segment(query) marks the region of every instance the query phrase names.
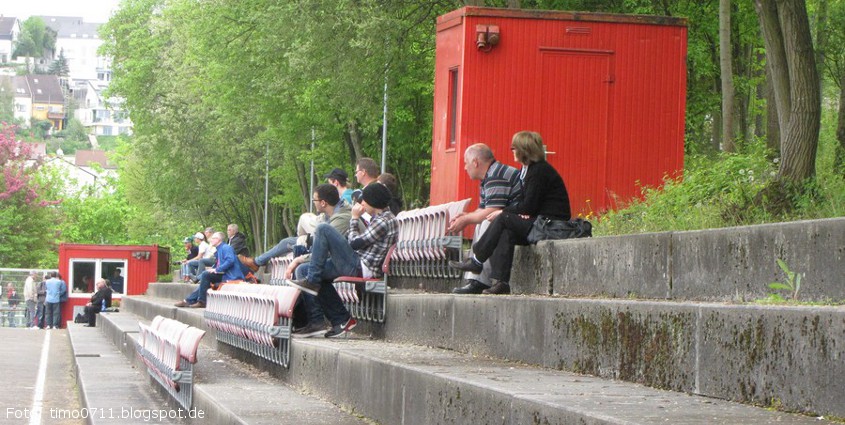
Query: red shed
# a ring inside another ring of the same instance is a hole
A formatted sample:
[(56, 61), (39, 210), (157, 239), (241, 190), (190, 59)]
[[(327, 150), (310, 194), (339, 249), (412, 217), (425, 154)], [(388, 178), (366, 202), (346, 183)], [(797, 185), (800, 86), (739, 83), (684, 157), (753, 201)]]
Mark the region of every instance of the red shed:
[(490, 146), (500, 161), (517, 166), (509, 149), (512, 135), (521, 129), (540, 132), (549, 151), (548, 161), (561, 173), (569, 191), (573, 214), (604, 211), (640, 194), (640, 185), (659, 186), (666, 175), (677, 175), (683, 170), (687, 35), (686, 20), (682, 18), (467, 7), (439, 16), (437, 22), (431, 193), (432, 205), (468, 197), (478, 198), (478, 182), (470, 181), (463, 170), (463, 151), (471, 144), (482, 142)]
[(110, 245), (66, 244), (62, 243), (59, 248), (59, 272), (68, 283), (70, 294), (68, 303), (63, 306), (62, 323), (75, 317), (76, 313), (81, 312), (93, 293), (95, 279), (104, 278), (111, 282), (113, 291), (113, 299), (119, 299), (124, 295), (137, 295), (145, 293), (150, 282), (157, 282), (157, 276), (170, 274), (170, 257), (169, 248), (152, 245)]

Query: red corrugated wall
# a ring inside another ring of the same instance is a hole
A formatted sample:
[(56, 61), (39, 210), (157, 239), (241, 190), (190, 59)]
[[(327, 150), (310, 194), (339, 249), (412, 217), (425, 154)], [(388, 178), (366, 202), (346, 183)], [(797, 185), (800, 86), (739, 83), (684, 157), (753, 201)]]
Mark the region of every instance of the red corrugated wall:
[[(147, 246), (71, 244), (61, 244), (59, 248), (59, 272), (70, 286), (70, 259), (105, 259), (126, 260), (126, 270), (124, 274), (126, 281), (126, 295), (139, 295), (145, 293), (149, 284), (156, 281), (159, 274), (168, 274), (170, 260), (169, 249), (155, 245)], [(71, 294), (70, 302), (63, 306), (62, 313), (62, 323), (72, 319), (72, 305), (86, 305), (92, 293)], [(149, 259), (139, 259), (133, 257), (132, 252), (150, 252)], [(117, 294), (114, 298), (121, 298)]]
[[(565, 177), (574, 213), (600, 212), (640, 194), (640, 185), (659, 186), (664, 175), (679, 173), (683, 167), (683, 143), (686, 85), (686, 28), (684, 19), (529, 11), (466, 7), (438, 18), (437, 52), (435, 83), (431, 203), (436, 204), (468, 196), (477, 198), (478, 182), (471, 182), (462, 170), (462, 151), (472, 143), (483, 142), (492, 147), (498, 159), (517, 167), (509, 148), (512, 135), (521, 129), (541, 132), (549, 152), (548, 160)], [(460, 68), (458, 142), (453, 150), (444, 149), (448, 138), (448, 70), (454, 67)], [(476, 25), (498, 25), (501, 36), (501, 42), (489, 52), (479, 51), (475, 45)]]

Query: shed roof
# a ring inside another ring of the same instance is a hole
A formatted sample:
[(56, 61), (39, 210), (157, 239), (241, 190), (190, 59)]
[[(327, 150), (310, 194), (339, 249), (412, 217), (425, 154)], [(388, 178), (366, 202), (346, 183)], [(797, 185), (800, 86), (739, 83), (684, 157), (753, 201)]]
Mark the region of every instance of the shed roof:
[(75, 157), (75, 165), (80, 166), (90, 166), (91, 163), (97, 163), (106, 169), (115, 169), (117, 167), (109, 163), (106, 152), (101, 150), (77, 150)]
[(687, 26), (687, 18), (664, 16), (621, 14), (588, 12), (559, 11), (524, 9), (493, 8), (487, 7), (466, 6), (440, 16), (436, 19), (438, 24), (449, 21), (460, 16), (469, 16), (536, 19), (602, 22), (646, 24), (662, 25)]

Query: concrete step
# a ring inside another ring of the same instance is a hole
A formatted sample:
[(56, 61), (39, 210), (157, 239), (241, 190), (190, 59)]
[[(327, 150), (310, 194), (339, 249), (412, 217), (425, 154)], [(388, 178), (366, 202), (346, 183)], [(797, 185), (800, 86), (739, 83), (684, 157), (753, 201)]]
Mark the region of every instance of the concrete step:
[[(266, 373), (201, 344), (197, 355), (199, 359), (194, 368), (194, 382), (193, 408), (203, 415), (202, 423), (310, 425), (338, 424), (345, 425), (365, 425), (374, 423), (359, 416), (346, 412), (330, 403), (297, 391)], [(148, 323), (147, 319), (125, 311), (102, 315), (98, 325), (102, 332), (97, 332), (102, 340), (117, 343), (118, 351), (114, 345), (109, 344), (111, 351), (119, 354), (125, 363), (128, 359), (141, 373), (146, 373), (143, 365), (137, 357), (135, 350), (135, 342), (138, 336), (138, 320)], [(151, 381), (147, 386), (147, 391), (158, 384)], [(214, 335), (206, 335), (203, 340), (214, 339)]]
[(88, 423), (92, 425), (138, 423), (151, 419), (154, 413), (156, 417), (155, 423), (172, 424), (181, 423), (175, 418), (179, 413), (173, 408), (167, 407), (166, 399), (156, 392), (149, 390), (150, 380), (145, 371), (138, 369), (122, 355), (98, 329), (68, 322), (67, 330), (71, 341), (74, 366), (83, 409), (80, 413), (84, 412)]
[(775, 405), (788, 410), (845, 418), (845, 406), (841, 396), (845, 391), (845, 350), (845, 307), (779, 306), (742, 305), (711, 303), (638, 301), (634, 300), (571, 299), (533, 296), (395, 295), (390, 296), (385, 327), (378, 335), (390, 341), (440, 347), (457, 351), (643, 384), (653, 387), (760, 405)]
[[(531, 423), (564, 423), (641, 424), (664, 423), (686, 424), (737, 423), (819, 423), (819, 419), (758, 408), (733, 402), (656, 389), (633, 383), (588, 376), (454, 351), (406, 343), (377, 341), (357, 336), (345, 340), (297, 339), (293, 340), (291, 366), (286, 369), (264, 363), (249, 354), (223, 344), (217, 345), (220, 351), (256, 365), (302, 390), (320, 395), (336, 404), (353, 407), (355, 411), (382, 423), (400, 424)], [(420, 328), (450, 325), (433, 314), (424, 320), (409, 316), (407, 321), (416, 320)], [(145, 297), (136, 302), (152, 304), (166, 302), (161, 299)], [(180, 309), (180, 314), (202, 316), (202, 310)], [(477, 333), (479, 339), (487, 338), (483, 329)], [(525, 346), (524, 351), (534, 351), (537, 347)], [(138, 311), (151, 311), (155, 309), (146, 307)]]
[[(386, 326), (361, 323), (355, 333), (398, 342), (432, 346), (612, 379), (619, 379), (664, 389), (820, 415), (845, 417), (845, 403), (841, 403), (841, 394), (845, 393), (845, 381), (836, 378), (845, 374), (845, 306), (763, 306), (754, 304), (654, 301), (619, 299), (576, 299), (542, 296), (460, 296), (441, 294), (422, 294), (405, 290), (393, 291), (389, 299)], [(185, 314), (186, 310), (168, 306), (172, 298), (137, 306), (162, 314), (162, 303), (170, 316), (200, 326), (201, 320)]]

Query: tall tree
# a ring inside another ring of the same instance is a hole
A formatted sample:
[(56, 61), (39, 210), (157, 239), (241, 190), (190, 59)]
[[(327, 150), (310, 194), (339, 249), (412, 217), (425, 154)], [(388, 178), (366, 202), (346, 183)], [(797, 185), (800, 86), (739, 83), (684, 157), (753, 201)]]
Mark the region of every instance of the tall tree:
[(48, 187), (39, 183), (39, 170), (43, 163), (42, 158), (35, 156), (32, 145), (16, 139), (12, 126), (3, 126), (0, 130), (0, 166), (2, 170), (0, 177), (0, 234), (2, 238), (0, 245), (0, 264), (4, 267), (31, 267), (43, 263), (44, 250), (56, 239), (51, 233), (53, 227), (50, 223), (55, 221), (52, 206), (59, 202), (47, 197)]
[(720, 0), (719, 7), (719, 40), (720, 50), (719, 50), (721, 77), (722, 107), (722, 118), (721, 122), (722, 132), (722, 140), (723, 150), (727, 152), (732, 152), (735, 150), (734, 141), (734, 93), (731, 39), (731, 0)]
[(64, 54), (64, 50), (62, 49), (59, 54), (59, 55), (52, 63), (48, 69), (48, 73), (62, 77), (67, 77), (70, 71), (69, 66), (67, 59)]
[(820, 121), (821, 109), (818, 76), (806, 8), (804, 0), (755, 0), (755, 5), (760, 21), (766, 47), (768, 63), (771, 71), (781, 136), (781, 159), (778, 177), (784, 181), (798, 183), (814, 176)]

